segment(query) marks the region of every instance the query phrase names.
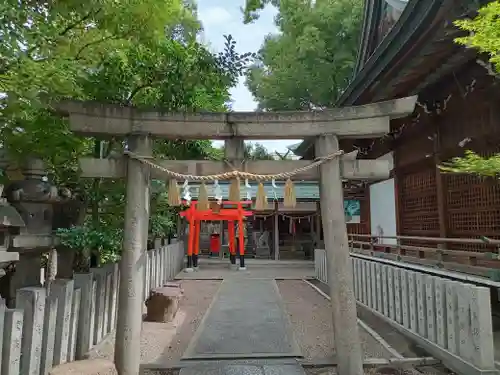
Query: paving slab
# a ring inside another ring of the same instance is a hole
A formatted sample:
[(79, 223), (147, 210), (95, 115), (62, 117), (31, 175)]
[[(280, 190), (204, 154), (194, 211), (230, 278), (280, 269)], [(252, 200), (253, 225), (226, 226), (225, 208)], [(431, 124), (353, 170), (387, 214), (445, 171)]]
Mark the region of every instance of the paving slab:
[(182, 271), (176, 275), (175, 279), (182, 280), (218, 280), (234, 278), (241, 278), (250, 279), (257, 278), (280, 279), (302, 280), (303, 279), (314, 279), (315, 271), (313, 267), (294, 267), (290, 268), (278, 267), (261, 267), (257, 265), (247, 265), (247, 270), (241, 271), (237, 269), (230, 269), (228, 265), (217, 265), (217, 268), (211, 265), (208, 267), (200, 266), (198, 271), (187, 273)]
[(181, 369), (180, 374), (178, 375), (304, 375), (306, 374), (302, 367), (298, 364), (270, 365), (257, 365), (221, 364), (215, 365), (193, 366)]
[(275, 280), (269, 279), (259, 279), (231, 278), (223, 281), (220, 288), (183, 356), (181, 360), (226, 359), (303, 357), (300, 349), (294, 337), (292, 328)]

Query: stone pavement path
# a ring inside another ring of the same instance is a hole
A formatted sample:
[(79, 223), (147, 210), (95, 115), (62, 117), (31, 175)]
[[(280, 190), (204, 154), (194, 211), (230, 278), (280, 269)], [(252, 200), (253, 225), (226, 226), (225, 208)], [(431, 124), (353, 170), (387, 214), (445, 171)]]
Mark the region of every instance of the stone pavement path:
[(230, 278), (223, 281), (220, 288), (197, 331), (183, 356), (182, 360), (265, 358), (303, 357), (295, 337), (275, 280), (269, 279)]
[(202, 264), (199, 271), (190, 273), (180, 272), (175, 278), (179, 280), (219, 280), (231, 278), (260, 278), (292, 280), (309, 279), (314, 279), (315, 271), (313, 267), (293, 267), (289, 268), (281, 267), (271, 268), (273, 267), (262, 267), (249, 265), (247, 271), (238, 271), (232, 270), (225, 264), (217, 268), (212, 266), (206, 267)]
[(272, 364), (268, 365), (242, 364), (229, 364), (219, 364), (209, 365), (205, 364), (198, 366), (188, 367), (181, 370), (179, 375), (305, 375), (305, 372), (299, 364)]

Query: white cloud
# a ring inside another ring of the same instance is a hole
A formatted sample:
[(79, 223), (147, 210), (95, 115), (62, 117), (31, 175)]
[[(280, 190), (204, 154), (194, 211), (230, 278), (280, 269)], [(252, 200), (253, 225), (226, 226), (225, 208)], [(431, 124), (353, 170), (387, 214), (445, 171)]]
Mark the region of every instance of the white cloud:
[(211, 7), (206, 9), (200, 10), (199, 14), (199, 18), (200, 18), (204, 27), (216, 26), (223, 24), (232, 20), (232, 15), (225, 9), (219, 6), (214, 6), (216, 7)]

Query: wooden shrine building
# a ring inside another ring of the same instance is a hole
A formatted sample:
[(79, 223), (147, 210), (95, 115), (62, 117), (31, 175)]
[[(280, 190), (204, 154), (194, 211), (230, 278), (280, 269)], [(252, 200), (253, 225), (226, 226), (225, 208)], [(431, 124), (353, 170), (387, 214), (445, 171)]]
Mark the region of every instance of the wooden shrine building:
[[(358, 159), (390, 159), (394, 166), (390, 179), (368, 185), (364, 193), (365, 199), (370, 201), (369, 225), (348, 228), (351, 233), (437, 237), (483, 237), (498, 238), (500, 231), (500, 185), (495, 181), (486, 181), (472, 176), (444, 174), (435, 166), (453, 157), (463, 155), (465, 150), (470, 149), (482, 155), (490, 155), (500, 151), (500, 108), (498, 104), (500, 93), (498, 83), (477, 60), (488, 61), (474, 51), (457, 44), (453, 40), (462, 34), (453, 24), (454, 20), (474, 16), (477, 8), (487, 2), (440, 0), (366, 0), (365, 12), (360, 50), (353, 80), (338, 102), (339, 107), (357, 105), (413, 95), (419, 95), (416, 110), (409, 116), (391, 120), (391, 133), (380, 139), (366, 139), (344, 140), (340, 147), (346, 151), (359, 149)], [(306, 159), (315, 155), (313, 142), (306, 140), (293, 151)], [(462, 250), (480, 250), (482, 245), (453, 245)]]
[[(270, 182), (264, 184), (268, 203), (267, 207), (263, 210), (253, 210), (253, 217), (247, 218), (245, 236), (246, 242), (245, 253), (258, 258), (271, 259), (292, 259), (296, 260), (311, 259), (316, 245), (321, 241), (321, 231), (315, 229), (321, 227), (320, 221), (321, 219), (318, 205), (319, 199), (319, 187), (317, 182), (307, 181), (295, 182), (295, 191), (297, 202), (296, 207), (285, 207), (283, 203), (284, 189), (284, 182), (276, 182), (275, 189)], [(222, 233), (222, 242), (224, 250), (228, 245), (227, 223), (221, 231), (220, 223), (207, 223), (202, 229), (202, 240), (200, 244), (202, 253), (208, 251), (208, 237), (212, 229)], [(229, 184), (226, 180), (220, 182), (223, 200), (227, 200), (229, 195)], [(198, 199), (198, 186), (193, 186), (192, 190), (193, 200)], [(245, 199), (247, 189), (242, 185), (240, 189), (242, 199)], [(209, 196), (214, 196), (210, 185), (209, 186)], [(255, 193), (256, 187), (254, 183), (251, 188)]]

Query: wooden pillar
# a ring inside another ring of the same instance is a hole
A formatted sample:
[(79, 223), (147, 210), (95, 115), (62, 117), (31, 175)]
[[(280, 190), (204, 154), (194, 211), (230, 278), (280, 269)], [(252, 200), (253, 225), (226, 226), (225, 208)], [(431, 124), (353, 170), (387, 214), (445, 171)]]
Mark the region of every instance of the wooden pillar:
[[(356, 304), (353, 287), (353, 276), (349, 252), (347, 231), (344, 214), (343, 193), (340, 165), (340, 157), (320, 165), (320, 193), (322, 212), (321, 212), (327, 258), (328, 278), (332, 308), (334, 335), (334, 345), (338, 362), (337, 371), (338, 375), (363, 375), (363, 354), (359, 338), (356, 310)], [(316, 157), (327, 156), (339, 150), (339, 145), (337, 137), (333, 135), (324, 135), (318, 137), (316, 141)]]
[(184, 254), (187, 254), (188, 244), (188, 236), (186, 232), (186, 230), (188, 226), (187, 218), (184, 217), (181, 222), (182, 224), (182, 232), (181, 236), (183, 243), (184, 250)]
[[(225, 146), (224, 150), (225, 154), (225, 159), (236, 168), (242, 167), (240, 166), (245, 157), (244, 152), (245, 148), (244, 143), (244, 138), (232, 138), (225, 141)], [(231, 171), (230, 167), (228, 170)]]
[(313, 218), (310, 218), (310, 230), (311, 240), (313, 245), (313, 249), (312, 250), (314, 254), (315, 243), (316, 241), (315, 222), (316, 223), (315, 217), (311, 217)]
[[(440, 150), (440, 135), (439, 126), (435, 118), (434, 120), (435, 124), (434, 147), (434, 155), (435, 171), (436, 187), (438, 214), (439, 221), (440, 237), (446, 238), (448, 234), (447, 205), (446, 193), (448, 189), (447, 189), (446, 185), (445, 176), (443, 175), (438, 167), (441, 163)], [(447, 244), (444, 242), (438, 245), (440, 248), (445, 249)]]
[[(119, 303), (115, 347), (115, 364), (119, 375), (135, 375), (139, 374), (142, 318), (144, 273), (145, 269), (145, 253), (149, 221), (150, 171), (150, 167), (130, 157), (127, 162), (127, 181), (124, 236), (122, 256), (120, 263), (120, 274)], [(129, 150), (142, 156), (152, 156), (152, 139), (146, 135), (140, 134), (130, 136), (128, 140)]]
[(230, 220), (229, 222), (228, 220), (228, 231), (229, 241), (228, 241), (230, 256), (230, 264), (235, 266), (236, 262), (236, 253), (235, 232), (235, 225), (234, 221)]
[[(243, 138), (233, 138), (225, 140), (225, 146), (224, 150), (225, 154), (225, 159), (234, 167), (238, 169), (242, 167), (242, 163), (244, 159), (244, 153), (245, 147)], [(228, 225), (228, 231), (230, 239), (230, 243), (232, 240), (232, 253), (230, 250), (230, 261), (231, 265), (236, 265), (236, 247), (237, 245), (235, 235), (235, 225), (234, 221), (230, 221)], [(230, 171), (231, 167), (226, 170)], [(230, 245), (229, 245), (231, 250), (231, 243)]]
[(200, 244), (201, 226), (201, 222), (200, 220), (196, 220), (195, 222), (194, 220), (194, 236), (193, 257), (193, 267), (195, 270), (198, 269), (198, 259), (200, 248)]
[[(184, 271), (185, 272), (192, 272), (194, 271), (193, 266), (193, 251), (195, 244), (195, 240), (194, 211), (193, 214), (189, 219), (188, 226), (187, 254), (186, 259), (186, 267)], [(192, 210), (192, 207), (188, 208)]]
[(224, 232), (225, 232), (224, 226), (224, 222), (222, 219), (220, 222), (219, 220), (220, 236), (220, 243), (221, 247), (219, 251), (219, 255), (222, 260), (224, 256), (224, 252), (222, 246), (225, 242), (226, 239), (225, 238)]
[[(401, 171), (399, 168), (399, 160), (398, 162), (400, 152), (399, 147), (399, 142), (395, 142), (395, 147), (393, 153), (393, 166), (392, 175), (394, 179), (394, 189), (395, 203), (396, 225), (396, 236), (403, 236), (402, 211), (404, 206), (402, 201), (403, 197), (401, 185), (400, 181)], [(396, 240), (397, 246), (397, 253), (400, 255), (404, 255), (404, 254), (401, 248), (402, 241), (398, 237)]]
[(278, 214), (279, 206), (278, 202), (274, 202), (274, 228), (273, 232), (274, 242), (274, 259), (279, 261), (279, 216)]
[(315, 237), (316, 244), (316, 248), (321, 248), (325, 246), (321, 246), (321, 234), (322, 230), (321, 221), (321, 207), (320, 202), (316, 202), (316, 206), (317, 204), (316, 215), (314, 219), (316, 222), (315, 228), (316, 232), (315, 231), (316, 239)]
[(245, 247), (244, 243), (245, 239), (244, 234), (244, 223), (242, 218), (240, 218), (238, 222), (238, 231), (239, 235), (237, 239), (238, 240), (239, 256), (240, 267), (238, 268), (241, 270), (246, 270), (245, 261), (245, 257), (244, 253)]
[(183, 222), (182, 218), (179, 213), (177, 220), (177, 241), (182, 241), (182, 232)]

